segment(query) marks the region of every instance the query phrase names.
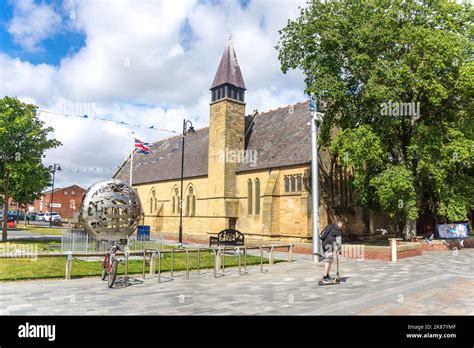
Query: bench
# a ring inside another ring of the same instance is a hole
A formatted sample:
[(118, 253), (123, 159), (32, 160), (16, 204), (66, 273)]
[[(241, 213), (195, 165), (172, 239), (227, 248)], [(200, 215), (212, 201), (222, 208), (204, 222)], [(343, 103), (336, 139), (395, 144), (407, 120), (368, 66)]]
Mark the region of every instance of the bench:
[(210, 237), (209, 243), (209, 247), (212, 247), (212, 245), (216, 245), (218, 246), (222, 245), (229, 246), (243, 246), (244, 244), (244, 235), (240, 232), (234, 229), (226, 229), (218, 233), (217, 237)]

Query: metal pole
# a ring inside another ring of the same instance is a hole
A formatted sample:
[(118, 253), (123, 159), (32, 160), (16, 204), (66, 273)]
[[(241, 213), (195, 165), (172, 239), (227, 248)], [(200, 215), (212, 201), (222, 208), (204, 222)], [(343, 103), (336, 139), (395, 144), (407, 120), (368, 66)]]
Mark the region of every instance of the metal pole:
[(183, 186), (184, 166), (184, 152), (185, 142), (186, 120), (183, 120), (183, 129), (182, 144), (182, 148), (181, 169), (180, 190), (179, 210), (180, 214), (179, 236), (179, 241), (180, 247), (182, 244), (182, 220), (183, 200)]
[(319, 258), (314, 254), (321, 252), (321, 246), (319, 242), (319, 204), (318, 169), (318, 155), (317, 132), (317, 99), (316, 95), (312, 94), (311, 97), (311, 103), (313, 104), (311, 109), (312, 113), (311, 128), (311, 134), (312, 162), (311, 160), (312, 168), (312, 221), (313, 259), (314, 262), (319, 262)]
[(54, 193), (55, 174), (56, 170), (56, 164), (53, 164), (53, 174), (52, 189), (51, 196), (50, 209), (49, 226), (51, 229), (52, 227), (52, 209)]
[(134, 136), (135, 132), (132, 132), (132, 142), (131, 153), (130, 170), (130, 187), (132, 187), (133, 179), (132, 181), (133, 175), (133, 157), (135, 144), (135, 140)]

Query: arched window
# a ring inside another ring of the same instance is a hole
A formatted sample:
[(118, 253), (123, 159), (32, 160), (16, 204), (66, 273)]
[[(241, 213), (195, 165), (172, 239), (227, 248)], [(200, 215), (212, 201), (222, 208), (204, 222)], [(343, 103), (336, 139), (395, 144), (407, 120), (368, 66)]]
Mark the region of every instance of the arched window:
[(252, 215), (252, 210), (253, 212), (252, 205), (252, 199), (253, 201), (252, 192), (253, 194), (252, 186), (252, 182), (249, 178), (248, 183), (248, 192), (247, 207), (247, 211), (248, 215)]
[(151, 214), (155, 211), (156, 207), (156, 197), (155, 199), (156, 194), (154, 190), (152, 190), (151, 193), (149, 200), (150, 206), (149, 213)]
[(260, 213), (260, 182), (258, 178), (255, 181), (255, 215), (259, 215)]
[(186, 207), (185, 212), (186, 216), (189, 216), (190, 208), (190, 197), (188, 194), (186, 197)]
[(290, 181), (288, 176), (285, 176), (284, 178), (285, 192), (289, 192), (290, 190)]
[(173, 208), (173, 212), (175, 213), (179, 213), (180, 205), (180, 200), (179, 193), (177, 188), (175, 188), (174, 191)]
[(291, 179), (291, 192), (295, 192), (296, 188), (295, 178), (292, 174), (290, 181)]
[(195, 214), (195, 201), (194, 190), (192, 186), (191, 185), (188, 189), (188, 192), (186, 198), (186, 215), (189, 216), (189, 215), (194, 216)]
[(173, 214), (176, 213), (176, 198), (173, 194), (172, 201), (172, 212)]

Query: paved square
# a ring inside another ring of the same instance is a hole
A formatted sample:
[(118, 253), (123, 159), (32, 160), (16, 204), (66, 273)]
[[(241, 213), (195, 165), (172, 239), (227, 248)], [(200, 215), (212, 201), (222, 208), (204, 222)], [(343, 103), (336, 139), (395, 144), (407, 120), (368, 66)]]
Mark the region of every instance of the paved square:
[(144, 282), (140, 276), (131, 277), (131, 286), (110, 289), (98, 277), (69, 280), (2, 282), (0, 293), (0, 314), (39, 315), (195, 315), (203, 314), (218, 315), (311, 315), (354, 314), (369, 315), (422, 314), (437, 315), (474, 314), (474, 250), (466, 249), (458, 252), (426, 252), (421, 256), (400, 260), (396, 263), (369, 260), (359, 261), (352, 259), (341, 259), (341, 275), (344, 281), (339, 285), (320, 287), (316, 283), (321, 277), (323, 264), (315, 264), (302, 255), (292, 263), (280, 263), (265, 267), (266, 272), (261, 273), (258, 266), (251, 266), (247, 275), (238, 276), (235, 268), (225, 270), (227, 275), (214, 279), (210, 270), (199, 276), (194, 270), (187, 281), (182, 272), (175, 274), (175, 280), (169, 281), (164, 273), (163, 283), (158, 284), (156, 276), (148, 276)]

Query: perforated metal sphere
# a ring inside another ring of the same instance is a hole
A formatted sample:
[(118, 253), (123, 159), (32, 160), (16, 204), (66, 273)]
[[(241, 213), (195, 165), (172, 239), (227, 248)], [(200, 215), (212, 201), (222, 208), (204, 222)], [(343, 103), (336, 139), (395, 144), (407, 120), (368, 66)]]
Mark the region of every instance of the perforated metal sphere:
[(87, 232), (95, 237), (99, 240), (117, 240), (126, 238), (135, 232), (139, 221), (140, 213), (140, 203), (139, 198), (135, 191), (127, 184), (121, 180), (113, 179), (96, 183), (87, 190), (83, 198), (79, 215), (79, 221)]

